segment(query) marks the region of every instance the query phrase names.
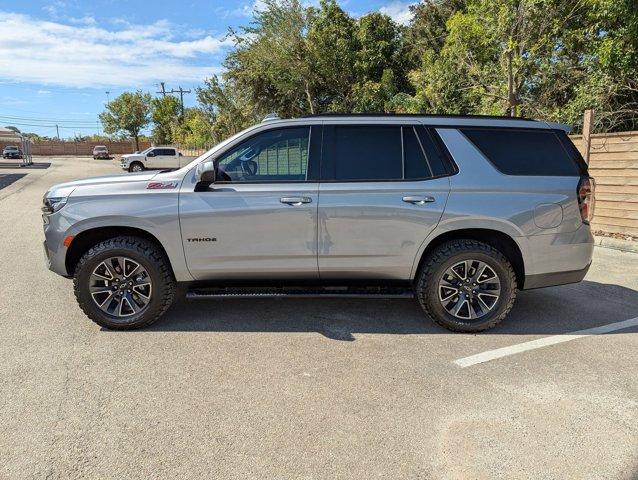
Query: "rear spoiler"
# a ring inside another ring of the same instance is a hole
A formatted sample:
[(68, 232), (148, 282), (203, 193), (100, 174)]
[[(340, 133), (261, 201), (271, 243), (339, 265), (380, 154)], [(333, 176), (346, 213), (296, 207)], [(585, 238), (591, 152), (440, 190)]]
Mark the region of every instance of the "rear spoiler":
[(572, 129), (573, 128), (569, 125), (560, 123), (549, 122), (545, 122), (548, 126), (549, 128), (557, 130), (562, 130), (567, 134), (571, 133)]

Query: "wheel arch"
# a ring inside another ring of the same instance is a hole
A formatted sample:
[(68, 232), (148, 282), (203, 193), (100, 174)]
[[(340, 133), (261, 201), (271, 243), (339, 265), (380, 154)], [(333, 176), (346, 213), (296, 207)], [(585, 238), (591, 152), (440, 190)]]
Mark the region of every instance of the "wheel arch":
[(65, 260), (65, 264), (66, 270), (69, 276), (73, 276), (78, 263), (84, 254), (93, 246), (103, 241), (120, 236), (133, 236), (142, 238), (154, 244), (163, 254), (166, 258), (172, 273), (174, 274), (171, 263), (170, 258), (161, 242), (152, 234), (146, 230), (134, 227), (124, 226), (103, 226), (88, 229), (81, 232), (74, 236), (73, 240), (67, 250)]
[(487, 244), (499, 250), (510, 262), (516, 275), (517, 285), (519, 289), (523, 288), (525, 276), (525, 268), (523, 256), (521, 249), (517, 242), (509, 235), (503, 232), (496, 230), (484, 228), (467, 228), (455, 230), (447, 231), (438, 235), (430, 240), (421, 255), (413, 280), (417, 279), (422, 268), (425, 260), (429, 255), (433, 251), (439, 246), (448, 241), (462, 239), (467, 239), (476, 240)]

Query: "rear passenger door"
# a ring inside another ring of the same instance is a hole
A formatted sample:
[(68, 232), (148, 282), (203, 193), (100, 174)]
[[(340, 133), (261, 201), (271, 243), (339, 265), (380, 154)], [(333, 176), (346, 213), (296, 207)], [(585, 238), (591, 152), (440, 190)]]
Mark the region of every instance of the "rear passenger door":
[(156, 153), (156, 164), (158, 168), (179, 168), (178, 158), (176, 154), (176, 150), (173, 148), (159, 148), (155, 149)]
[(365, 125), (335, 124), (324, 126), (324, 135), (318, 215), (318, 263), (320, 278), (367, 278), (408, 279), (420, 246), (442, 217), (450, 187), (448, 176), (451, 170), (435, 132), (418, 125)]

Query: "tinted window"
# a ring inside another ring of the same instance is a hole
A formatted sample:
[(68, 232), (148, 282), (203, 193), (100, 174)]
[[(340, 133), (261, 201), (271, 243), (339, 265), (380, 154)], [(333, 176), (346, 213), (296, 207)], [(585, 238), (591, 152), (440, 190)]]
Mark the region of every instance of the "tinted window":
[(436, 141), (437, 137), (436, 133), (423, 127), (417, 127), (416, 130), (418, 132), (420, 141), (426, 156), (430, 168), (431, 168), (433, 177), (447, 175), (447, 171), (445, 165), (447, 162), (442, 151), (443, 145), (439, 148)]
[(218, 161), (218, 181), (229, 181), (236, 182), (305, 181), (307, 172), (310, 127), (301, 127), (271, 130), (257, 134), (240, 144), (222, 156)]
[(571, 176), (579, 175), (577, 167), (557, 136), (554, 131), (502, 129), (461, 129), (466, 137), (502, 172), (509, 175)]
[(588, 167), (581, 154), (574, 144), (568, 136), (565, 131), (556, 131), (556, 134), (565, 149), (573, 161), (579, 169), (580, 173), (584, 175), (588, 174)]
[(155, 155), (175, 156), (175, 151), (174, 149), (166, 148), (162, 148), (158, 149), (155, 149), (154, 151)]
[(334, 162), (334, 178), (338, 180), (394, 180), (403, 178), (402, 163), (401, 127), (371, 126), (335, 126), (334, 130), (333, 145), (331, 158)]
[(404, 127), (403, 130), (404, 154), (404, 175), (405, 179), (421, 179), (431, 177), (430, 169), (425, 157), (419, 140), (417, 139), (415, 131), (413, 127)]

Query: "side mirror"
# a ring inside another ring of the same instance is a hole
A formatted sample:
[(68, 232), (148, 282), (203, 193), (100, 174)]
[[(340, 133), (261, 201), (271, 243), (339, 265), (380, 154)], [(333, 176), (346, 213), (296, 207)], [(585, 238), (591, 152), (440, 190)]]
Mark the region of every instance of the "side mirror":
[(216, 166), (214, 161), (207, 161), (199, 164), (196, 169), (196, 175), (197, 183), (194, 191), (201, 191), (207, 189), (210, 185), (214, 183), (216, 179)]

